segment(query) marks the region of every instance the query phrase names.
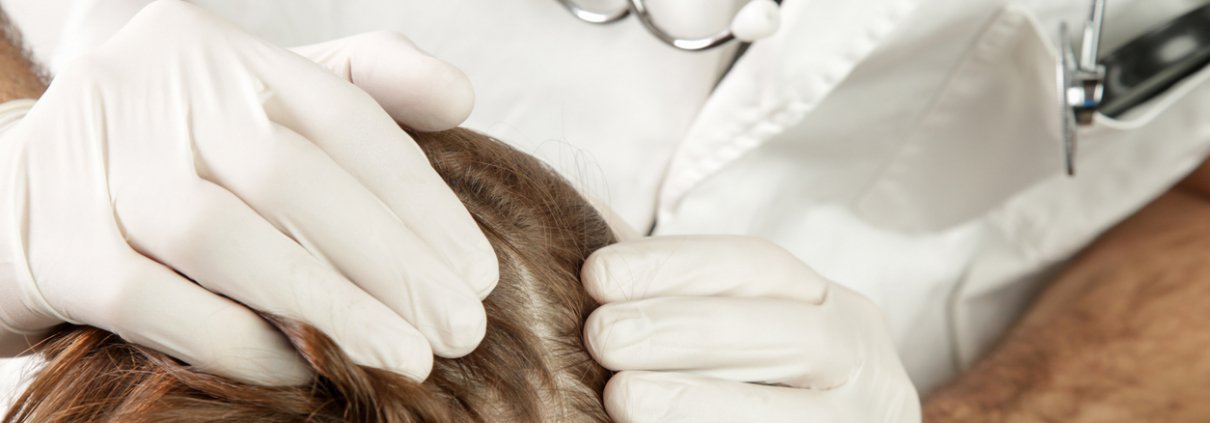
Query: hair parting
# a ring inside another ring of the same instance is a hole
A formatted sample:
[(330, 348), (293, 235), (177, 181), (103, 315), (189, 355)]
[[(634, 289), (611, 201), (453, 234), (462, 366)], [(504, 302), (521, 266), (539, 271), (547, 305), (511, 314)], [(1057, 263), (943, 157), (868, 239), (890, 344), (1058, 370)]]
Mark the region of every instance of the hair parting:
[(326, 335), (304, 323), (275, 316), (263, 316), (280, 330), (317, 375), (307, 386), (285, 387), (255, 386), (200, 372), (162, 353), (124, 341), (119, 336), (91, 327), (63, 326), (33, 351), (46, 362), (4, 418), (4, 423), (101, 421), (116, 422), (389, 422), (607, 422), (600, 395), (611, 373), (595, 363), (583, 348), (582, 325), (598, 304), (582, 289), (578, 271), (590, 253), (614, 241), (611, 230), (597, 212), (567, 182), (537, 160), (499, 142), (464, 129), (435, 134), (413, 134), (433, 166), (463, 202), (495, 248), (500, 264), (500, 283), (484, 303), (488, 318), (487, 334), (481, 346), (465, 358), (436, 359), (431, 377), (420, 384), (392, 372), (356, 365)]

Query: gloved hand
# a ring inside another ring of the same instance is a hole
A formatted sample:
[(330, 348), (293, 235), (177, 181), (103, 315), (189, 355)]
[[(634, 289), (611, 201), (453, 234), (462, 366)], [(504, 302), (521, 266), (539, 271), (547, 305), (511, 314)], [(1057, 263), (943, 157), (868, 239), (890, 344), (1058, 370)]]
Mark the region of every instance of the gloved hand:
[(583, 267), (583, 279), (589, 293), (604, 305), (589, 317), (585, 336), (590, 353), (604, 366), (618, 372), (606, 387), (605, 404), (611, 417), (622, 422), (920, 422), (919, 398), (898, 358), (883, 319), (876, 307), (862, 296), (822, 278), (790, 253), (768, 242), (746, 237), (705, 236), (701, 237), (659, 237), (619, 243), (596, 252)]
[(330, 336), (357, 362), (424, 379), (430, 372), (434, 353), (452, 358), (470, 352), (484, 336), (486, 317), (480, 300), (494, 288), (498, 275), (494, 251), (457, 198), (433, 170), (418, 147), (378, 103), (385, 105), (402, 124), (425, 130), (449, 129), (467, 117), (473, 98), (468, 82), (458, 69), (425, 55), (400, 36), (372, 35), (299, 50), (374, 92), (372, 96), (305, 58), (255, 38), (181, 1), (152, 2), (109, 41), (61, 72), (25, 118), (0, 135), (0, 351), (15, 355), (61, 322), (95, 326), (172, 355), (205, 371), (262, 384), (297, 384), (311, 376), (285, 339), (251, 309), (309, 323)]

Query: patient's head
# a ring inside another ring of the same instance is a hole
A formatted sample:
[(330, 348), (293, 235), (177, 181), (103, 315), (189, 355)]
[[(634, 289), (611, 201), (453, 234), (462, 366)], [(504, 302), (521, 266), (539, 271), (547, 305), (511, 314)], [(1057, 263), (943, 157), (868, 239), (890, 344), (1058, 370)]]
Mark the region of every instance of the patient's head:
[(581, 265), (591, 252), (612, 242), (611, 231), (594, 209), (565, 181), (531, 157), (473, 132), (458, 130), (437, 134), (419, 134), (415, 137), (438, 172), (455, 191), (493, 244), (500, 262), (500, 284), (485, 302), (489, 322), (485, 342), (471, 355), (457, 359), (437, 359), (430, 379), (419, 385), (394, 374), (353, 365), (324, 335), (299, 323), (271, 318), (320, 375), (312, 386), (289, 388), (256, 387), (197, 372), (165, 355), (127, 343), (112, 334), (88, 327), (64, 327), (37, 350), (49, 361), (6, 420), (36, 422), (129, 421), (386, 422), (501, 421), (607, 421), (600, 396), (610, 374), (591, 359), (582, 345), (582, 323), (597, 305), (584, 291), (578, 277)]

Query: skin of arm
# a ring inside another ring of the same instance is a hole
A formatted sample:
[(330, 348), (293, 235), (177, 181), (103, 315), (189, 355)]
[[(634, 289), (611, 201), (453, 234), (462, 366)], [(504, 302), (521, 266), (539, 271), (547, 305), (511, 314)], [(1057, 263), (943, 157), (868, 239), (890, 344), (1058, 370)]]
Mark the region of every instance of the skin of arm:
[(11, 24), (6, 14), (0, 9), (0, 103), (18, 99), (38, 99), (46, 88), (46, 83), (37, 65), (30, 60), (22, 44), (20, 35), (15, 26)]
[(1134, 422), (1139, 421), (1210, 422), (1210, 333), (1206, 326), (1210, 319), (1210, 161), (1177, 186), (1103, 236), (1079, 256), (1038, 297), (1032, 307), (994, 349), (954, 382), (931, 395), (925, 402), (925, 422)]

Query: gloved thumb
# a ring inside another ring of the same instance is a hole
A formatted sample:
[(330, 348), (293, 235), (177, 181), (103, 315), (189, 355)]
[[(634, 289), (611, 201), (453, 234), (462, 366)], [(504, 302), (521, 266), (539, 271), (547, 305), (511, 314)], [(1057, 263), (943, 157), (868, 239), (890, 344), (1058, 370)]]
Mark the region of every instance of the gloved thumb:
[(468, 117), (474, 105), (474, 93), (469, 80), (461, 70), (422, 51), (402, 34), (383, 31), (363, 34), (341, 39), (290, 49), (353, 83), (371, 95), (396, 121), (409, 128), (421, 131), (440, 131), (455, 128)]

